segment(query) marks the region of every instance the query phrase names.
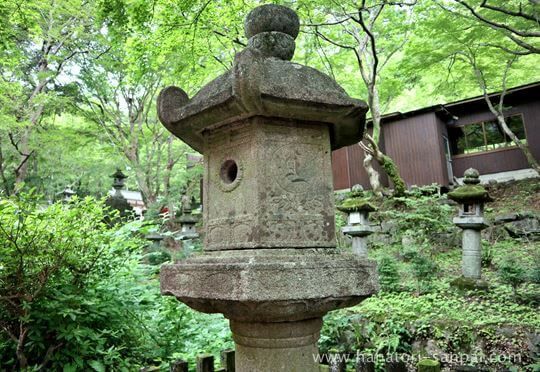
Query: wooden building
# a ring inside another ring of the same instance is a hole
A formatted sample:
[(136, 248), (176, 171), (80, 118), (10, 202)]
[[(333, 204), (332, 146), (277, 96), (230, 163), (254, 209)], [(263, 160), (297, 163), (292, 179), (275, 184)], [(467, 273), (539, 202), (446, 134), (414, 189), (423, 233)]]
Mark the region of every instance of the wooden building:
[[(523, 154), (505, 134), (500, 130), (483, 97), (480, 96), (451, 103), (432, 106), (405, 113), (393, 113), (383, 116), (381, 124), (381, 149), (395, 161), (406, 184), (410, 186), (436, 183), (445, 186), (453, 183), (456, 176), (460, 178), (468, 167), (476, 168), (484, 176), (529, 169), (529, 167)], [(540, 161), (540, 82), (509, 89), (504, 99), (507, 123), (520, 140), (526, 142), (536, 159)], [(369, 189), (369, 181), (362, 164), (363, 152), (357, 144), (334, 151), (332, 155), (335, 190), (347, 189), (357, 183)], [(381, 172), (381, 182), (387, 187), (389, 182), (385, 175)], [(490, 94), (494, 102), (498, 102), (499, 93)]]

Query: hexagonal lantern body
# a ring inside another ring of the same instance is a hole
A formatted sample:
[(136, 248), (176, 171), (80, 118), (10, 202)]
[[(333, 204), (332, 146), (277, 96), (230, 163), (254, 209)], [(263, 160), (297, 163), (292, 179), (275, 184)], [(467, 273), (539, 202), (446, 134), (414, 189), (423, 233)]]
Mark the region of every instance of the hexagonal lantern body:
[(204, 221), (206, 230), (205, 250), (222, 250), (252, 248), (274, 248), (297, 247), (322, 248), (335, 246), (334, 221), (334, 208), (332, 194), (331, 153), (328, 126), (323, 123), (297, 121), (278, 118), (256, 116), (205, 133)]
[(467, 217), (472, 216), (481, 217), (483, 216), (484, 208), (484, 203), (482, 202), (465, 202), (461, 204), (460, 205), (459, 212), (459, 216), (462, 217)]

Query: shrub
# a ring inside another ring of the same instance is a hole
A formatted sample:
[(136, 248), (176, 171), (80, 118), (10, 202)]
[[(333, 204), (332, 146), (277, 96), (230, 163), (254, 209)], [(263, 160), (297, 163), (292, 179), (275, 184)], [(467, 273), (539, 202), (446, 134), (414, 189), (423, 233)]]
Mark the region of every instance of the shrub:
[(411, 265), (413, 272), (413, 274), (417, 282), (418, 290), (420, 291), (429, 289), (437, 271), (437, 265), (433, 261), (426, 257), (418, 253), (414, 258)]
[[(90, 198), (75, 199), (69, 204), (56, 203), (45, 207), (38, 204), (39, 198), (30, 193), (14, 198), (0, 200), (0, 330), (14, 342), (3, 344), (2, 355), (15, 355), (20, 370), (31, 366), (44, 367), (50, 362), (58, 361), (59, 349), (64, 350), (63, 354), (72, 353), (79, 367), (83, 368), (82, 356), (90, 345), (98, 350), (112, 346), (119, 340), (125, 345), (135, 341), (137, 336), (130, 333), (125, 323), (125, 314), (119, 314), (122, 309), (114, 292), (108, 291), (109, 279), (117, 275), (118, 270), (126, 267), (138, 243), (137, 239), (131, 238), (129, 230), (111, 231), (104, 222), (106, 214), (103, 204)], [(99, 331), (110, 326), (116, 330), (114, 334)], [(8, 356), (8, 362), (16, 359)]]
[(514, 295), (517, 295), (517, 290), (519, 286), (525, 282), (526, 278), (526, 270), (512, 257), (507, 257), (499, 266), (498, 270), (498, 274), (501, 280), (506, 284), (511, 285)]
[(106, 211), (103, 204), (92, 199), (76, 199), (70, 204), (39, 205), (35, 195), (22, 195), (17, 198), (0, 200), (0, 370), (12, 370), (19, 368), (73, 371), (137, 370), (151, 365), (165, 367), (168, 361), (178, 358), (193, 360), (196, 354), (204, 351), (215, 353), (232, 345), (226, 320), (221, 316), (196, 313), (173, 298), (161, 296), (156, 273), (160, 267), (141, 264), (141, 254), (147, 242), (137, 237), (145, 235), (138, 222), (110, 227), (103, 222)]
[(386, 291), (396, 291), (399, 287), (399, 282), (400, 278), (397, 265), (394, 259), (389, 256), (385, 256), (380, 259), (378, 266), (379, 281), (382, 289)]

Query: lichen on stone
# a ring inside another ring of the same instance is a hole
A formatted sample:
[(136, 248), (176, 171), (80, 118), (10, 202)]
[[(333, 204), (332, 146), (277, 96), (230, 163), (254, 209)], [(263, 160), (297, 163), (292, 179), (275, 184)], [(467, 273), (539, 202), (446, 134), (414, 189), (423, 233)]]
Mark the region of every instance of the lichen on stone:
[(352, 198), (348, 198), (343, 201), (337, 208), (339, 210), (343, 212), (348, 213), (364, 211), (371, 212), (376, 211), (376, 207), (371, 204), (367, 199)]
[(460, 203), (473, 202), (489, 202), (493, 200), (489, 195), (487, 190), (481, 185), (475, 185), (467, 184), (469, 185), (464, 185), (457, 188), (453, 191), (448, 193), (448, 198), (455, 201)]

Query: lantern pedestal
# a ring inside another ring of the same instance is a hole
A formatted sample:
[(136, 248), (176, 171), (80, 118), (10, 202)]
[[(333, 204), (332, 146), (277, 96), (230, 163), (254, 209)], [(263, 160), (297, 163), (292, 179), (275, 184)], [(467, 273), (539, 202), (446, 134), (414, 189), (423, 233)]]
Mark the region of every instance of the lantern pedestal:
[(463, 229), (462, 238), (462, 273), (464, 278), (481, 279), (481, 262), (482, 258), (481, 251), (481, 231), (487, 227), (488, 227), (483, 217), (457, 217), (453, 219), (454, 224)]
[(317, 344), (322, 323), (322, 318), (315, 318), (301, 321), (277, 323), (253, 323), (230, 321), (231, 328), (236, 346), (236, 371), (286, 371), (319, 372), (319, 366), (314, 357), (318, 355), (318, 349)]
[(373, 264), (352, 254), (343, 254), (334, 249), (271, 249), (222, 252), (209, 252), (174, 265), (163, 265), (161, 273), (161, 290), (163, 294), (172, 295), (192, 308), (207, 313), (221, 313), (231, 321), (231, 328), (236, 345), (236, 370), (241, 372), (264, 371), (317, 371), (317, 342), (323, 317), (328, 311), (355, 305), (378, 290), (376, 269)]

